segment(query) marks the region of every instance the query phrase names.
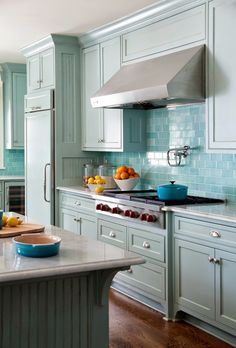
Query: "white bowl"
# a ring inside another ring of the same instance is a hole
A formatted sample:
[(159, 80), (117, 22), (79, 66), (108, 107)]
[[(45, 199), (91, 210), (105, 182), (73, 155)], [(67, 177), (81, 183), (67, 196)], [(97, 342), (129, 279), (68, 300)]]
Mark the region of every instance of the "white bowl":
[(114, 180), (119, 188), (123, 191), (129, 191), (131, 190), (136, 186), (140, 179), (138, 176), (137, 178), (133, 178), (121, 180), (115, 179)]
[(106, 184), (87, 184), (87, 185), (91, 192), (95, 192), (95, 191), (97, 187), (101, 187), (106, 188)]

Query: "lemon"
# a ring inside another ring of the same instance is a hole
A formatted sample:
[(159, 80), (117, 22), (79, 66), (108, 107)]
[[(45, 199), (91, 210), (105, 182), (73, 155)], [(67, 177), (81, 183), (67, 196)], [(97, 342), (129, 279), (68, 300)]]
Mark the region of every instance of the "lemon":
[(88, 180), (88, 184), (94, 184), (94, 178), (92, 177), (91, 176)]
[(97, 186), (99, 187), (96, 187), (95, 192), (98, 193), (98, 194), (103, 192), (104, 190), (105, 189), (101, 186)]
[(5, 215), (3, 215), (2, 218), (2, 223), (4, 227), (7, 223), (7, 219), (9, 218)]
[(97, 175), (95, 176), (95, 180), (100, 180), (101, 178), (101, 176)]
[(23, 219), (22, 219), (18, 217), (17, 218), (17, 224), (20, 225), (23, 223)]
[(14, 227), (18, 225), (18, 219), (16, 217), (12, 216), (8, 218), (7, 221), (7, 225), (10, 227)]

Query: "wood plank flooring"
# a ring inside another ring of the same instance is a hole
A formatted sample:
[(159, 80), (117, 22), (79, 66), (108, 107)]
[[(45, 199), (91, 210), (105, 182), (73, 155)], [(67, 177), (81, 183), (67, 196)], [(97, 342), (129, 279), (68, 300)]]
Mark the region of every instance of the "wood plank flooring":
[(232, 346), (184, 322), (166, 322), (163, 318), (162, 314), (147, 307), (111, 289), (110, 294), (110, 307), (109, 311), (110, 317), (109, 327), (110, 337), (110, 343), (109, 348), (228, 348)]

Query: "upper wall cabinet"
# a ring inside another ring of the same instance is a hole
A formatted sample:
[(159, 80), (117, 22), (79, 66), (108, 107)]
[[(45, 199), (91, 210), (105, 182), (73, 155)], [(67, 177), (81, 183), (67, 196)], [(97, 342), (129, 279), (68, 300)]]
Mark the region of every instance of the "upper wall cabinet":
[(208, 138), (207, 147), (210, 152), (236, 152), (236, 131), (235, 133), (236, 123), (235, 95), (236, 87), (236, 68), (235, 64), (236, 58), (236, 41), (230, 39), (236, 28), (236, 0), (215, 0), (209, 3), (209, 26), (208, 49), (208, 79), (209, 83), (208, 90)]
[(34, 91), (38, 90), (42, 88), (54, 88), (54, 52), (53, 48), (51, 48), (39, 53), (32, 56), (27, 59), (27, 85), (28, 93)]
[(125, 116), (122, 110), (101, 109), (97, 108), (93, 109), (91, 105), (90, 98), (97, 90), (119, 70), (121, 63), (121, 58), (120, 38), (115, 38), (82, 50), (82, 107), (83, 151), (122, 151), (126, 150), (135, 151), (143, 151), (145, 146), (145, 127), (143, 113), (137, 112), (135, 116), (133, 112), (129, 112)]
[(26, 66), (23, 64), (6, 63), (2, 65), (3, 70), (4, 82), (3, 88), (4, 98), (4, 113), (5, 135), (5, 147), (8, 149), (24, 149), (24, 96), (26, 93)]
[(185, 45), (205, 40), (206, 22), (206, 17), (205, 4), (172, 16), (168, 18), (160, 20), (150, 25), (148, 25), (139, 29), (123, 35), (122, 41), (123, 53), (123, 62), (143, 57)]

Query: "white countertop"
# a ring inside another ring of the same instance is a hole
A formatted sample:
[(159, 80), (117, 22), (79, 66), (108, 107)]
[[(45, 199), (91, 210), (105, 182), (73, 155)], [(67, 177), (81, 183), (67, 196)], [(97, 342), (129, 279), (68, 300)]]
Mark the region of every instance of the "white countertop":
[(25, 177), (23, 176), (1, 176), (0, 174), (0, 181), (14, 181), (21, 180), (25, 180)]
[(92, 198), (96, 196), (95, 193), (90, 191), (89, 188), (88, 188), (81, 186), (60, 186), (56, 189), (65, 192), (71, 193), (78, 194)]
[(56, 227), (50, 226), (45, 229), (45, 233), (57, 235), (62, 238), (59, 254), (55, 256), (43, 258), (31, 258), (18, 255), (15, 250), (15, 246), (11, 238), (0, 238), (0, 282), (16, 280), (37, 278), (43, 276), (48, 276), (74, 273), (113, 268), (119, 268), (136, 264), (144, 263), (144, 259), (137, 255), (111, 245), (83, 237)]

